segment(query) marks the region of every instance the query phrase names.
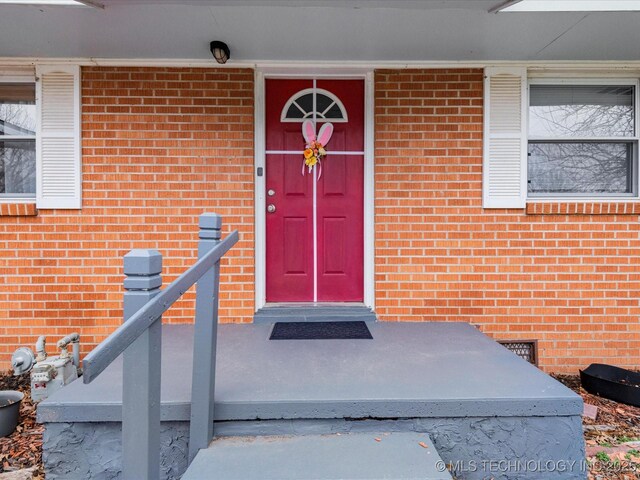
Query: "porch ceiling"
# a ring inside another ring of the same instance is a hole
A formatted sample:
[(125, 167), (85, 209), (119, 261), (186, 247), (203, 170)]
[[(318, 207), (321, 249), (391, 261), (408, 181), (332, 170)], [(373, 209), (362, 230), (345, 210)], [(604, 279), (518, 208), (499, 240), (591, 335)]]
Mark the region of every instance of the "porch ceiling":
[(567, 60), (638, 60), (639, 28), (640, 12), (518, 13), (491, 14), (487, 12), (503, 0), (358, 0), (99, 0), (105, 5), (104, 9), (72, 7), (43, 7), (0, 5), (0, 57), (67, 57), (188, 59), (213, 61), (208, 49), (209, 41), (219, 39), (230, 44), (232, 62), (274, 61), (383, 62), (517, 60), (532, 61)]

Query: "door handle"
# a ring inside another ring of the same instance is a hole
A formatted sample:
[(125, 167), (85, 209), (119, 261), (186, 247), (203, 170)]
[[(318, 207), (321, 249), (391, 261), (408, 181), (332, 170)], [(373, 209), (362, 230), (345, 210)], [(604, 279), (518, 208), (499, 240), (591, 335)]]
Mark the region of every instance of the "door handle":
[(270, 213), (274, 213), (276, 210), (276, 206), (273, 204), (269, 204), (267, 207), (267, 211)]

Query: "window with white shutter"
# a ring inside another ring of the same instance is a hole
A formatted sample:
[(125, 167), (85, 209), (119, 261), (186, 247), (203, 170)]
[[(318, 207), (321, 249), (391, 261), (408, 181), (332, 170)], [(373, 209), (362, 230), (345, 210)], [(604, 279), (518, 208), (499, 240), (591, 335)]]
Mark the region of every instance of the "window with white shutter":
[(38, 209), (81, 209), (81, 150), (80, 127), (80, 68), (76, 65), (39, 65), (36, 70), (37, 82), (36, 86), (38, 127), (36, 138), (36, 201)]
[(484, 131), (483, 188), (483, 208), (525, 208), (527, 191), (526, 182), (527, 162), (526, 113), (527, 109), (526, 98), (526, 69), (522, 67), (486, 67), (485, 72)]

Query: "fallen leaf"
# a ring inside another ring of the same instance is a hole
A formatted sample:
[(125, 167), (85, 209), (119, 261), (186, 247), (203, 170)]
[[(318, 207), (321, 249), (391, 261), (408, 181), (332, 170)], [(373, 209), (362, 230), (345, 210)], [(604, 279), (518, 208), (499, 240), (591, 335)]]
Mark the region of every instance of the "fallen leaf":
[(427, 444), (424, 442), (419, 442), (419, 445), (424, 448), (429, 448)]

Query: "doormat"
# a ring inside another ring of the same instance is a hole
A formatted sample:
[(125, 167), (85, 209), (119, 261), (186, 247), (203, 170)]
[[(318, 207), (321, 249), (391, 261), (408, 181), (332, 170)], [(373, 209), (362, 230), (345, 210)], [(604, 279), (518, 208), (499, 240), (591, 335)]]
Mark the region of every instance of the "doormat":
[(365, 321), (341, 321), (339, 322), (276, 322), (271, 333), (270, 340), (311, 340), (334, 339), (373, 339)]

